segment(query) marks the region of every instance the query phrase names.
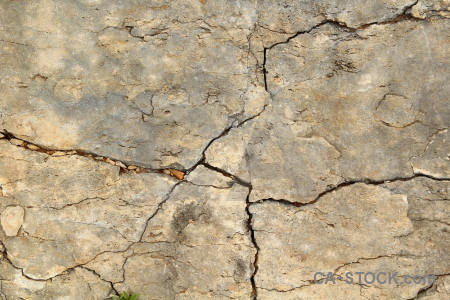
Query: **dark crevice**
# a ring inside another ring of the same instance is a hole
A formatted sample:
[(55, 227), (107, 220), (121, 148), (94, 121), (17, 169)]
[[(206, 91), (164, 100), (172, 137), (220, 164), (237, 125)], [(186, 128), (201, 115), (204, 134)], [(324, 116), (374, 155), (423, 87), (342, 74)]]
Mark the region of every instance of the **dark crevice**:
[(112, 293), (116, 293), (114, 294), (118, 296), (120, 295), (116, 289), (114, 287), (113, 283), (110, 281), (103, 279), (100, 274), (98, 274), (95, 270), (85, 267), (81, 265), (79, 267), (92, 273), (96, 276), (101, 280), (109, 284), (111, 288), (111, 289), (108, 294), (108, 296)]
[(250, 207), (252, 204), (250, 201), (250, 195), (253, 188), (250, 182), (245, 181), (234, 175), (226, 171), (211, 165), (207, 163), (203, 163), (202, 165), (207, 168), (223, 175), (223, 176), (231, 178), (234, 182), (240, 185), (248, 188), (248, 193), (246, 199), (246, 204), (245, 211), (248, 217), (246, 222), (248, 233), (249, 231), (251, 241), (256, 251), (253, 263), (253, 272), (250, 278), (250, 282), (252, 286), (252, 290), (251, 297), (252, 300), (257, 300), (257, 288), (255, 278), (258, 271), (258, 263), (259, 253), (260, 249), (257, 243), (254, 230), (252, 224), (253, 219), (253, 215), (250, 211)]
[(253, 202), (254, 203), (272, 202), (276, 202), (288, 205), (299, 207), (313, 204), (317, 202), (324, 196), (328, 194), (336, 191), (342, 188), (352, 185), (360, 183), (371, 185), (381, 185), (393, 182), (400, 181), (407, 181), (412, 180), (416, 178), (426, 178), (431, 179), (437, 181), (450, 181), (450, 178), (439, 178), (421, 173), (417, 173), (408, 177), (397, 177), (388, 179), (380, 180), (374, 180), (368, 179), (349, 181), (343, 182), (318, 194), (314, 200), (305, 203), (301, 202), (297, 202), (291, 201), (284, 199), (279, 199), (269, 198), (263, 199)]
[(5, 129), (0, 132), (4, 137), (2, 138), (9, 141), (14, 140), (22, 141), (22, 145), (14, 145), (28, 150), (37, 152), (44, 153), (50, 156), (61, 153), (61, 156), (80, 156), (95, 160), (95, 161), (108, 163), (119, 167), (119, 173), (121, 174), (129, 172), (138, 173), (156, 173), (169, 175), (181, 181), (184, 177), (185, 171), (171, 168), (166, 168), (156, 169), (129, 163), (110, 157), (83, 150), (75, 149), (53, 149), (27, 141), (16, 136)]
[(336, 27), (344, 30), (348, 32), (354, 32), (362, 30), (374, 25), (384, 25), (398, 23), (402, 21), (408, 20), (417, 21), (423, 21), (422, 19), (418, 19), (413, 17), (410, 13), (411, 8), (417, 4), (420, 0), (416, 0), (415, 2), (403, 8), (400, 14), (389, 20), (383, 21), (376, 21), (361, 25), (357, 27), (352, 27), (348, 26), (345, 22), (334, 20), (327, 19), (317, 24), (306, 30), (297, 32), (283, 41), (275, 43), (268, 47), (264, 47), (263, 52), (263, 62), (262, 69), (264, 81), (265, 89), (268, 93), (269, 92), (267, 80), (267, 76), (268, 72), (266, 65), (267, 61), (267, 51), (273, 48), (278, 45), (283, 44), (289, 43), (293, 39), (303, 34), (309, 33), (315, 29), (319, 28), (327, 24), (332, 25)]
[(202, 165), (207, 168), (214, 171), (221, 173), (223, 176), (231, 178), (232, 180), (238, 184), (246, 187), (251, 189), (252, 188), (251, 183), (247, 182), (232, 174), (226, 171), (211, 165), (205, 162), (203, 162)]
[(249, 121), (250, 121), (261, 115), (265, 110), (268, 105), (269, 104), (265, 104), (260, 112), (248, 118), (243, 120), (235, 125), (234, 126), (235, 122), (228, 126), (217, 136), (210, 140), (202, 151), (200, 160), (193, 166), (191, 168), (183, 170), (186, 174), (188, 174), (194, 170), (200, 165), (204, 164), (206, 160), (206, 153), (210, 146), (217, 140), (225, 136), (234, 128), (238, 128), (242, 126)]
[(197, 168), (197, 166), (198, 166), (204, 163), (206, 159), (206, 152), (213, 143), (217, 140), (228, 134), (228, 132), (234, 127), (231, 125), (227, 127), (220, 133), (220, 134), (209, 141), (203, 150), (201, 154), (201, 158), (200, 159), (195, 165), (190, 168), (185, 170), (187, 174), (188, 174)]
[(148, 227), (148, 225), (151, 219), (157, 215), (157, 214), (161, 209), (165, 202), (169, 200), (172, 194), (178, 185), (182, 183), (182, 181), (180, 181), (176, 183), (168, 193), (165, 199), (164, 199), (159, 203), (157, 208), (152, 215), (151, 214), (147, 220), (146, 220), (144, 229), (143, 230), (138, 241), (138, 242), (142, 242), (142, 240), (144, 237), (144, 235)]
[(260, 249), (257, 243), (255, 235), (255, 232), (252, 225), (253, 217), (252, 213), (250, 211), (250, 207), (251, 203), (249, 198), (252, 190), (252, 186), (249, 186), (249, 192), (246, 198), (246, 206), (245, 210), (248, 216), (247, 223), (247, 228), (250, 235), (250, 238), (253, 245), (256, 251), (255, 254), (253, 264), (253, 272), (250, 278), (250, 280), (252, 287), (251, 299), (256, 300), (258, 295), (257, 292), (257, 288), (255, 278), (258, 271), (258, 265), (259, 253)]
[(3, 259), (15, 269), (21, 272), (21, 275), (29, 280), (38, 281), (44, 282), (49, 280), (55, 277), (53, 277), (46, 279), (39, 279), (33, 278), (25, 274), (23, 268), (18, 267), (9, 259), (7, 251), (5, 246), (4, 248), (5, 250), (1, 256), (0, 254), (0, 259)]
[(262, 68), (264, 84), (264, 87), (267, 92), (270, 92), (268, 91), (267, 76), (266, 62), (267, 58), (267, 50), (270, 49), (265, 47), (263, 50), (263, 63)]

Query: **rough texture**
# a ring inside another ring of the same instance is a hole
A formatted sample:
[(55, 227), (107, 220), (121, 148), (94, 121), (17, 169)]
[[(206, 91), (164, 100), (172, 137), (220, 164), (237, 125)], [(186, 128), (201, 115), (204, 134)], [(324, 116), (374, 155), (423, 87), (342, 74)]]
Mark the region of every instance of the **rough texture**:
[[(0, 2), (0, 195), (0, 299), (105, 299), (126, 290), (141, 293), (141, 299), (445, 299), (450, 297), (450, 205), (450, 111), (449, 0), (358, 0), (352, 1), (198, 0), (186, 1), (144, 0), (118, 1), (96, 0), (18, 0)], [(413, 284), (346, 283), (342, 278), (333, 284), (316, 284), (315, 272), (330, 272), (336, 276), (359, 272), (398, 272), (400, 280), (410, 275), (434, 275), (432, 281)]]
[(5, 209), (2, 213), (0, 217), (1, 221), (1, 225), (4, 232), (5, 232), (6, 236), (16, 236), (19, 230), (23, 223), (24, 217), (24, 210), (22, 207), (14, 206), (10, 206)]

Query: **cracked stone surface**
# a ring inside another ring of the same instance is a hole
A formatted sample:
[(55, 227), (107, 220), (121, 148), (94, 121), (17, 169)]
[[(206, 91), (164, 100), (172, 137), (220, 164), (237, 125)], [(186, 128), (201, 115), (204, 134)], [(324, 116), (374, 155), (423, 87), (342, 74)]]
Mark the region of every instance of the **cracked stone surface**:
[[(0, 7), (0, 299), (108, 299), (124, 291), (141, 293), (141, 299), (448, 299), (450, 295), (450, 132), (450, 44), (450, 0), (262, 1), (193, 0), (189, 1), (143, 0), (116, 1), (98, 0), (1, 1)], [(416, 275), (433, 275), (431, 280), (414, 284), (345, 282), (348, 272), (398, 273), (399, 280)], [(333, 284), (317, 284), (315, 272), (329, 272), (339, 279)]]
[(24, 215), (24, 210), (22, 207), (16, 206), (9, 206), (3, 211), (0, 217), (1, 219), (1, 223), (0, 221), (3, 231), (5, 232), (6, 236), (16, 236), (19, 230), (23, 223)]

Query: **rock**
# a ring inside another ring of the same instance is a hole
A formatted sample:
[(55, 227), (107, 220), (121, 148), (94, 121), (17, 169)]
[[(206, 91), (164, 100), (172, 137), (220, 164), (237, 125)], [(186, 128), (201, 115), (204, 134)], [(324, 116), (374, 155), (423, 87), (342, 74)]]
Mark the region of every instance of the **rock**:
[(424, 152), (418, 156), (413, 158), (411, 162), (414, 172), (429, 175), (438, 178), (450, 179), (450, 150), (449, 146), (450, 142), (450, 131), (447, 129), (439, 131), (433, 135), (430, 141), (426, 147)]
[(131, 247), (133, 255), (128, 258), (124, 268), (124, 281), (114, 284), (115, 290), (125, 290), (138, 291), (144, 299), (171, 299), (182, 293), (186, 299), (249, 299), (252, 292), (250, 278), (254, 270), (253, 262), (255, 253), (247, 227), (248, 216), (245, 211), (248, 188), (238, 185), (225, 189), (193, 185), (183, 181), (175, 188), (170, 197), (161, 207), (157, 214), (150, 219), (142, 240)]
[(185, 175), (185, 173), (179, 170), (173, 169), (168, 169), (170, 173), (170, 175), (174, 176), (175, 177), (179, 180), (183, 180)]
[(127, 168), (126, 165), (121, 162), (117, 161), (116, 160), (115, 165), (116, 165), (120, 167), (121, 168), (126, 169)]
[[(363, 184), (352, 184), (325, 195), (316, 203), (299, 208), (274, 201), (250, 206), (252, 225), (259, 248), (258, 263), (258, 272), (255, 279), (259, 297), (263, 299), (315, 299), (319, 294), (322, 299), (330, 299), (338, 297), (359, 299), (361, 293), (369, 299), (411, 299), (421, 290), (434, 283), (410, 285), (388, 285), (372, 284), (361, 290), (354, 284), (347, 284), (337, 278), (351, 272), (357, 281), (356, 272), (398, 272), (400, 277), (406, 274), (444, 274), (449, 267), (441, 262), (449, 259), (449, 255), (445, 249), (447, 244), (445, 238), (447, 225), (445, 213), (429, 218), (433, 212), (439, 212), (445, 205), (437, 194), (440, 189), (443, 199), (448, 196), (449, 182), (442, 182), (437, 184), (432, 180), (420, 178), (408, 181), (399, 181), (385, 184), (386, 188)], [(335, 274), (336, 283), (329, 287), (313, 283), (315, 272), (331, 272)], [(434, 187), (428, 193), (427, 200), (418, 198), (425, 194), (423, 186)], [(432, 204), (427, 211), (422, 212), (421, 208)], [(420, 212), (421, 216), (415, 216)]]
[(2, 286), (0, 295), (6, 295), (10, 298), (15, 299), (58, 299), (67, 298), (74, 299), (78, 297), (97, 299), (106, 299), (111, 289), (110, 284), (102, 280), (91, 271), (82, 267), (78, 267), (66, 273), (47, 281), (36, 281), (22, 275), (20, 271), (9, 264), (5, 257), (0, 257), (0, 271), (2, 275)]
[(107, 281), (116, 283), (120, 282), (124, 280), (124, 272), (123, 267), (127, 259), (131, 253), (127, 253), (125, 252), (121, 253), (107, 252), (108, 253), (103, 253), (97, 256), (96, 258), (85, 265), (89, 269), (94, 270), (96, 274), (99, 274), (101, 278)]
[(41, 149), (37, 146), (32, 144), (28, 144), (27, 147), (28, 149), (33, 150), (38, 150)]
[(115, 162), (109, 158), (107, 158), (106, 157), (105, 162), (112, 165), (115, 165)]
[[(32, 1), (0, 1), (0, 91), (0, 226), (0, 274), (0, 299), (103, 299), (122, 290), (141, 294), (143, 299), (449, 299), (449, 190), (450, 65), (449, 52), (449, 0), (317, 0), (285, 1), (268, 0), (118, 1), (96, 0), (58, 1), (40, 0)], [(433, 281), (411, 284), (347, 283), (340, 279), (334, 284), (316, 284), (313, 277), (318, 270), (345, 277), (348, 272), (397, 272), (401, 275), (435, 275)]]
[[(31, 6), (17, 2), (5, 8), (5, 16), (1, 21), (12, 25), (0, 38), (7, 41), (9, 36), (18, 36), (22, 26), (28, 28), (31, 36), (21, 36), (14, 44), (8, 43), (3, 62), (11, 79), (4, 83), (6, 99), (14, 95), (5, 105), (11, 110), (8, 117), (1, 117), (5, 129), (19, 135), (31, 137), (29, 141), (51, 149), (77, 149), (156, 169), (171, 167), (181, 169), (193, 167), (212, 138), (216, 137), (230, 124), (241, 117), (250, 117), (252, 108), (244, 101), (249, 83), (254, 83), (254, 79), (248, 80), (254, 66), (248, 63), (248, 38), (253, 30), (256, 17), (256, 1), (234, 3), (221, 0), (216, 3), (210, 2), (203, 5), (196, 0), (187, 4), (169, 4), (163, 9), (144, 3), (132, 2), (112, 3), (83, 1), (79, 5), (61, 4), (57, 10), (48, 11), (48, 21), (37, 19), (30, 20), (28, 26), (18, 23), (20, 11), (26, 11)], [(40, 74), (49, 78), (44, 81), (34, 81), (19, 91), (15, 88), (17, 81), (29, 82), (30, 74)], [(76, 36), (71, 44), (61, 39), (61, 34)], [(16, 46), (20, 48), (20, 57), (13, 57), (9, 51), (15, 51)], [(108, 118), (99, 117), (102, 112), (108, 112)], [(70, 21), (64, 15), (78, 16)], [(35, 5), (45, 7), (44, 1)], [(264, 88), (258, 84), (258, 88), (264, 93)], [(21, 122), (31, 126), (18, 126)], [(18, 61), (24, 64), (19, 69)]]
[[(446, 133), (436, 134), (437, 129), (449, 127), (450, 111), (447, 102), (446, 82), (448, 65), (440, 69), (438, 60), (443, 59), (441, 45), (446, 44), (441, 38), (446, 27), (445, 21), (438, 19), (434, 23), (420, 24), (412, 21), (381, 25), (374, 25), (354, 32), (332, 23), (326, 23), (303, 34), (296, 35), (286, 43), (277, 44), (266, 51), (267, 84), (273, 100), (260, 115), (238, 128), (234, 128), (225, 136), (213, 142), (206, 152), (206, 162), (252, 183), (251, 202), (266, 199), (282, 199), (303, 204), (313, 201), (323, 192), (344, 182), (365, 180), (380, 181), (411, 176), (415, 173), (422, 173), (441, 178), (447, 178), (448, 163), (446, 150), (447, 140), (437, 141)], [(410, 64), (404, 65), (387, 46), (395, 42), (398, 48), (415, 59)], [(431, 77), (430, 84), (446, 87), (429, 94), (425, 85), (415, 85), (423, 79), (423, 72), (440, 75)], [(417, 42), (417, 36), (428, 36), (428, 41)], [(430, 137), (435, 135), (435, 144), (429, 144)], [(437, 154), (431, 148), (440, 144)], [(409, 75), (405, 78), (399, 77), (404, 71)], [(400, 41), (395, 35), (402, 32)], [(423, 155), (425, 148), (431, 149)]]
[(64, 152), (60, 151), (56, 151), (51, 155), (56, 157), (60, 156), (64, 156), (67, 154)]
[(6, 207), (1, 214), (1, 224), (2, 228), (6, 235), (6, 236), (13, 237), (11, 236), (16, 236), (24, 221), (25, 210), (21, 207), (17, 206), (10, 206)]
[(13, 138), (11, 140), (10, 138), (10, 143), (17, 146), (22, 146), (24, 143), (24, 141)]
[(217, 172), (207, 168), (204, 166), (200, 165), (187, 176), (186, 180), (193, 183), (197, 185), (210, 186), (221, 188), (228, 188), (233, 185), (233, 179)]
[[(154, 213), (158, 206), (167, 196), (176, 180), (171, 178), (152, 173), (135, 174), (130, 172), (119, 176), (119, 167), (106, 164), (80, 156), (69, 156), (55, 157), (39, 152), (32, 152), (22, 148), (18, 148), (3, 141), (0, 145), (0, 162), (1, 178), (10, 178), (10, 183), (2, 184), (4, 195), (0, 204), (0, 211), (4, 211), (2, 215), (2, 226), (7, 223), (3, 220), (8, 220), (7, 207), (20, 202), (22, 207), (28, 207), (26, 221), (13, 222), (16, 232), (21, 224), (24, 235), (19, 238), (2, 240), (14, 265), (22, 268), (25, 275), (32, 278), (46, 280), (82, 263), (87, 263), (101, 253), (119, 251), (124, 251), (133, 242), (137, 242), (143, 233), (148, 218)], [(45, 187), (50, 183), (57, 188), (51, 189)], [(27, 251), (31, 246), (34, 251)]]

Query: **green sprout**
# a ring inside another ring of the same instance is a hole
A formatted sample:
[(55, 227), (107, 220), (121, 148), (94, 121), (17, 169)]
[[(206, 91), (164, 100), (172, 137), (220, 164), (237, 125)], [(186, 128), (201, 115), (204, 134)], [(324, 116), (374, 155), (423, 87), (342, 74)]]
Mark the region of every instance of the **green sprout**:
[(124, 292), (118, 297), (116, 296), (111, 299), (116, 300), (138, 300), (140, 296), (139, 294), (135, 293), (134, 293), (130, 295), (126, 292)]

